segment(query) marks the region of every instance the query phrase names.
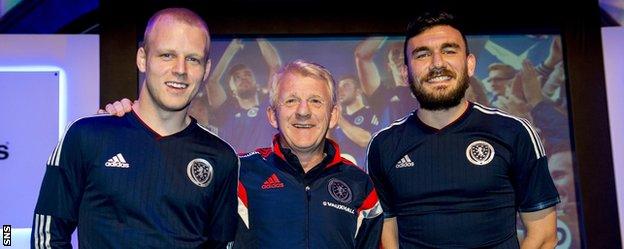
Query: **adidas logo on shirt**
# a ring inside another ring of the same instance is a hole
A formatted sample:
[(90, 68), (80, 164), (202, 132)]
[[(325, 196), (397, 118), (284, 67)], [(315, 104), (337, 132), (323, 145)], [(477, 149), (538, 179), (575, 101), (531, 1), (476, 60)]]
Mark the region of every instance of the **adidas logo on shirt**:
[(263, 189), (279, 188), (283, 188), (284, 186), (284, 185), (279, 179), (275, 173), (274, 173), (269, 177), (267, 178), (261, 187)]
[(395, 167), (398, 168), (413, 167), (415, 165), (411, 160), (408, 155), (405, 155), (396, 165)]
[(127, 168), (129, 168), (129, 165), (125, 160), (121, 153), (118, 153), (118, 154), (108, 160), (105, 164), (106, 167)]
[(379, 120), (377, 116), (375, 115), (374, 114), (371, 120), (371, 124), (376, 126), (379, 125)]

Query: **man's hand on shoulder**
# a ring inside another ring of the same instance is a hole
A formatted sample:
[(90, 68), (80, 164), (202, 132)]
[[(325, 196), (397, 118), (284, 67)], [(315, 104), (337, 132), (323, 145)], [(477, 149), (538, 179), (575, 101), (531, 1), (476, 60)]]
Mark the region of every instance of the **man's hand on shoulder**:
[(132, 110), (132, 106), (134, 103), (125, 97), (124, 99), (117, 101), (113, 103), (109, 103), (105, 106), (105, 110), (100, 109), (96, 112), (99, 114), (108, 113), (116, 116), (121, 117)]

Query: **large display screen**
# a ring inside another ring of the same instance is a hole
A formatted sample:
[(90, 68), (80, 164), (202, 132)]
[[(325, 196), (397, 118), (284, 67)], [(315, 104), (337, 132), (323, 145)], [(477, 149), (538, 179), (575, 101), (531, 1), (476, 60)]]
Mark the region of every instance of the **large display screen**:
[[(266, 110), (269, 104), (268, 87), (271, 76), (281, 65), (296, 59), (303, 59), (321, 64), (331, 71), (337, 84), (338, 101), (341, 106), (342, 120), (329, 136), (339, 143), (344, 157), (363, 167), (365, 163), (366, 146), (372, 134), (419, 107), (400, 73), (403, 62), (403, 37), (386, 36), (372, 37), (342, 37), (275, 37), (215, 38), (211, 49), (212, 69), (210, 77), (191, 105), (192, 115), (234, 146), (241, 153), (269, 146), (276, 131), (267, 121)], [(511, 114), (530, 120), (539, 132), (548, 156), (550, 172), (562, 198), (562, 203), (557, 205), (559, 248), (580, 248), (580, 241), (573, 159), (571, 149), (566, 90), (566, 74), (559, 35), (546, 34), (524, 35), (485, 35), (468, 37), (469, 49), (477, 58), (476, 73), (469, 83), (468, 100), (501, 109)], [(523, 237), (523, 229), (519, 223), (519, 236)]]

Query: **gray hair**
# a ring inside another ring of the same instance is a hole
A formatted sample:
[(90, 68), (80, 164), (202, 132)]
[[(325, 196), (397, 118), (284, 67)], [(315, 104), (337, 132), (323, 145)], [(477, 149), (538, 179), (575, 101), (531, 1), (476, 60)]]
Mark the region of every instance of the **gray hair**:
[(321, 80), (326, 83), (330, 92), (332, 106), (336, 106), (336, 101), (335, 82), (330, 72), (323, 66), (319, 64), (301, 59), (298, 59), (285, 65), (273, 76), (270, 84), (269, 95), (272, 107), (275, 108), (277, 105), (278, 91), (278, 87), (284, 77), (289, 74), (297, 74), (305, 77), (309, 77)]

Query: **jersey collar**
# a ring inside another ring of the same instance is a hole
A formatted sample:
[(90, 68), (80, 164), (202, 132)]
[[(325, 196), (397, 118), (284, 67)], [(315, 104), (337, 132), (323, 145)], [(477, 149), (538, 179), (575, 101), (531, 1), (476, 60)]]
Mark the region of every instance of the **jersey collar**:
[[(342, 161), (340, 154), (340, 150), (338, 145), (334, 141), (330, 139), (325, 139), (324, 152), (327, 154), (320, 164), (325, 166), (322, 168), (328, 168), (336, 165)], [(279, 133), (274, 135), (273, 142), (273, 152), (281, 159), (291, 164), (295, 163), (293, 160), (296, 160), (296, 165), (301, 167), (299, 162), (296, 156), (290, 152), (290, 150), (286, 148), (283, 148), (279, 142), (280, 135)], [(288, 155), (290, 156), (285, 156), (285, 154)], [(313, 167), (316, 168), (317, 166)]]
[(189, 116), (191, 120), (190, 122), (185, 128), (178, 132), (167, 136), (163, 136), (158, 133), (146, 124), (138, 115), (133, 109), (131, 112), (126, 114), (125, 116), (127, 116), (129, 120), (138, 127), (142, 129), (151, 136), (158, 140), (164, 139), (166, 138), (173, 137), (186, 134), (187, 133), (194, 129), (197, 123), (197, 120), (191, 116)]
[(416, 112), (415, 110), (412, 116), (419, 127), (423, 128), (423, 130), (428, 131), (432, 133), (441, 133), (443, 132), (451, 129), (462, 124), (468, 117), (470, 113), (472, 113), (473, 108), (474, 104), (468, 100), (468, 104), (466, 108), (462, 114), (455, 120), (440, 129), (435, 128), (428, 125), (421, 121)]

